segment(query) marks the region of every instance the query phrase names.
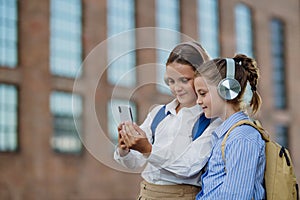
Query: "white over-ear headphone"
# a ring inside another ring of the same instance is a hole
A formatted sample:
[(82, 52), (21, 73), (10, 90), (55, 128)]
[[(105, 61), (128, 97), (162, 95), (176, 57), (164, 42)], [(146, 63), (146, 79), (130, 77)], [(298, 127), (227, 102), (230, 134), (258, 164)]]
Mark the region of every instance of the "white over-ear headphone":
[(218, 87), (218, 92), (221, 97), (226, 100), (232, 100), (237, 97), (240, 91), (241, 91), (241, 87), (238, 81), (234, 78), (235, 76), (235, 61), (231, 58), (226, 58), (226, 69), (227, 67), (226, 74), (226, 78), (223, 79), (219, 82)]

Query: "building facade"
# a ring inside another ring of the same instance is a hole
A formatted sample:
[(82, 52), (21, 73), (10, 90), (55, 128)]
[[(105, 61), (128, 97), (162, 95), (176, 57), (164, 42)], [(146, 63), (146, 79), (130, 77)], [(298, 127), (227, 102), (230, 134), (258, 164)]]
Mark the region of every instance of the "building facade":
[(116, 128), (118, 121), (117, 104), (130, 104), (133, 109), (134, 119), (138, 124), (142, 123), (148, 112), (154, 105), (166, 103), (172, 99), (163, 82), (164, 64), (170, 50), (179, 42), (190, 40), (199, 41), (212, 57), (231, 57), (236, 53), (244, 53), (257, 59), (261, 75), (259, 91), (263, 100), (262, 108), (257, 117), (275, 140), (289, 149), (292, 155), (298, 183), (300, 179), (299, 136), (300, 111), (297, 107), (300, 100), (300, 80), (297, 76), (300, 72), (299, 66), (300, 38), (300, 6), (298, 0), (268, 0), (264, 1), (252, 0), (111, 0), (104, 1), (88, 0), (30, 0), (26, 1), (10, 0), (0, 0), (0, 170), (0, 199), (94, 199), (113, 200), (134, 199), (138, 192), (141, 179), (138, 171), (133, 172), (122, 168), (113, 161), (113, 151), (117, 141)]

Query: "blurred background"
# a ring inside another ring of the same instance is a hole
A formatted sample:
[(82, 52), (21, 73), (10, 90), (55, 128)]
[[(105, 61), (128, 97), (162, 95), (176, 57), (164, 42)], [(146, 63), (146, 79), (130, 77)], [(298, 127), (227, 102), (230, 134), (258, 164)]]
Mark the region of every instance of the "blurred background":
[(299, 56), (300, 50), (300, 0), (123, 0), (0, 0), (0, 199), (84, 199), (117, 200), (135, 199), (139, 189), (140, 175), (119, 169), (112, 159), (114, 147), (117, 141), (116, 127), (119, 121), (114, 105), (129, 104), (133, 107), (134, 119), (138, 124), (142, 123), (152, 106), (168, 102), (172, 97), (162, 82), (165, 68), (164, 64), (170, 51), (177, 44), (186, 40), (195, 40), (201, 43), (212, 57), (231, 57), (236, 53), (243, 53), (256, 59), (260, 68), (261, 77), (259, 91), (263, 100), (262, 108), (257, 117), (270, 133), (272, 138), (290, 150), (296, 172), (298, 183), (300, 179), (300, 111), (298, 103), (300, 102)]

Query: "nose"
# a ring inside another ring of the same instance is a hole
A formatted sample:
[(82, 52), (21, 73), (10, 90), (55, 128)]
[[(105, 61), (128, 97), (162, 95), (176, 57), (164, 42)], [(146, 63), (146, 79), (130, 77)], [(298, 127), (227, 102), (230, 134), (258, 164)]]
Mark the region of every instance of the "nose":
[(197, 96), (197, 100), (196, 103), (200, 105), (203, 103), (202, 98), (199, 96)]
[(180, 83), (175, 83), (174, 86), (174, 90), (177, 91), (181, 91), (182, 89), (182, 87)]

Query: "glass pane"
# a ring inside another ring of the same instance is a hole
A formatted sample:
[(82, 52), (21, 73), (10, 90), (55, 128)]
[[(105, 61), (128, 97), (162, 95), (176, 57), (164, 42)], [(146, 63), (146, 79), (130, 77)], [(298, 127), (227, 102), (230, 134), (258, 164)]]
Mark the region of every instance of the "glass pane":
[[(251, 11), (249, 7), (241, 3), (240, 3), (236, 5), (235, 10), (235, 21), (236, 41), (236, 53), (241, 53), (246, 55), (250, 57), (254, 57), (253, 48), (253, 39), (252, 20), (252, 16)], [(245, 102), (250, 103), (252, 96), (252, 94), (251, 87), (248, 82), (244, 96), (244, 98)]]
[(278, 142), (278, 143), (286, 148), (288, 148), (288, 127), (284, 125), (277, 125), (276, 128), (276, 142)]
[(1, 68), (3, 66), (7, 67), (12, 68), (16, 67), (17, 63), (17, 44), (18, 40), (17, 35), (17, 1), (15, 0), (0, 0), (0, 54), (0, 64)]
[[(167, 33), (159, 30), (156, 34), (156, 41), (158, 47), (163, 47), (162, 49), (158, 49), (156, 53), (157, 56), (156, 61), (158, 65), (156, 69), (157, 71), (156, 76), (157, 74), (157, 84), (158, 82), (157, 88), (161, 93), (171, 94), (170, 90), (166, 86), (164, 82), (165, 66), (168, 57), (173, 48), (180, 42), (180, 34), (165, 34)], [(156, 0), (156, 27), (169, 29), (175, 31), (179, 33), (180, 31), (180, 17), (179, 0)]]
[(252, 34), (253, 36), (252, 23), (252, 16), (250, 8), (245, 5), (241, 3), (239, 3), (235, 8), (235, 19), (236, 25), (235, 23), (236, 35), (236, 52), (245, 54), (250, 57), (253, 57), (253, 39)]
[(62, 0), (51, 0), (51, 8), (50, 29), (51, 33), (50, 42), (50, 65), (52, 74), (60, 76), (74, 78), (81, 75), (81, 64), (82, 60), (81, 56), (82, 52), (81, 31), (82, 31), (81, 12), (81, 0), (60, 1)]
[(53, 135), (51, 139), (51, 144), (53, 149), (58, 152), (65, 153), (81, 153), (82, 145), (79, 136), (81, 133), (81, 126), (82, 104), (82, 100), (81, 96), (74, 94), (56, 91), (51, 94), (50, 105), (52, 115), (53, 119)]
[(283, 24), (280, 20), (276, 19), (272, 19), (270, 26), (271, 30), (271, 39), (272, 59), (273, 73), (273, 77), (274, 87), (273, 92), (275, 104), (275, 108), (282, 109), (286, 108), (286, 95), (285, 70), (284, 48), (284, 30)]
[(17, 108), (18, 106), (17, 101), (17, 90), (15, 86), (11, 85), (4, 84), (0, 84), (0, 151), (16, 151), (17, 147), (18, 140), (17, 135), (17, 124), (18, 126), (17, 117), (18, 113)]
[(200, 42), (202, 45), (207, 51), (211, 57), (218, 57), (220, 49), (219, 44), (219, 23), (218, 0), (198, 0), (198, 5), (197, 3), (198, 9), (198, 19), (199, 23), (198, 28), (198, 33), (200, 40)]
[(116, 38), (118, 39), (108, 40), (108, 72), (108, 81), (112, 84), (116, 84), (127, 87), (133, 87), (136, 83), (136, 76), (135, 67), (136, 63), (135, 42), (135, 36), (134, 32), (124, 32), (135, 28), (135, 7), (134, 0), (107, 0), (107, 30), (108, 38), (117, 35), (115, 34), (123, 33)]

